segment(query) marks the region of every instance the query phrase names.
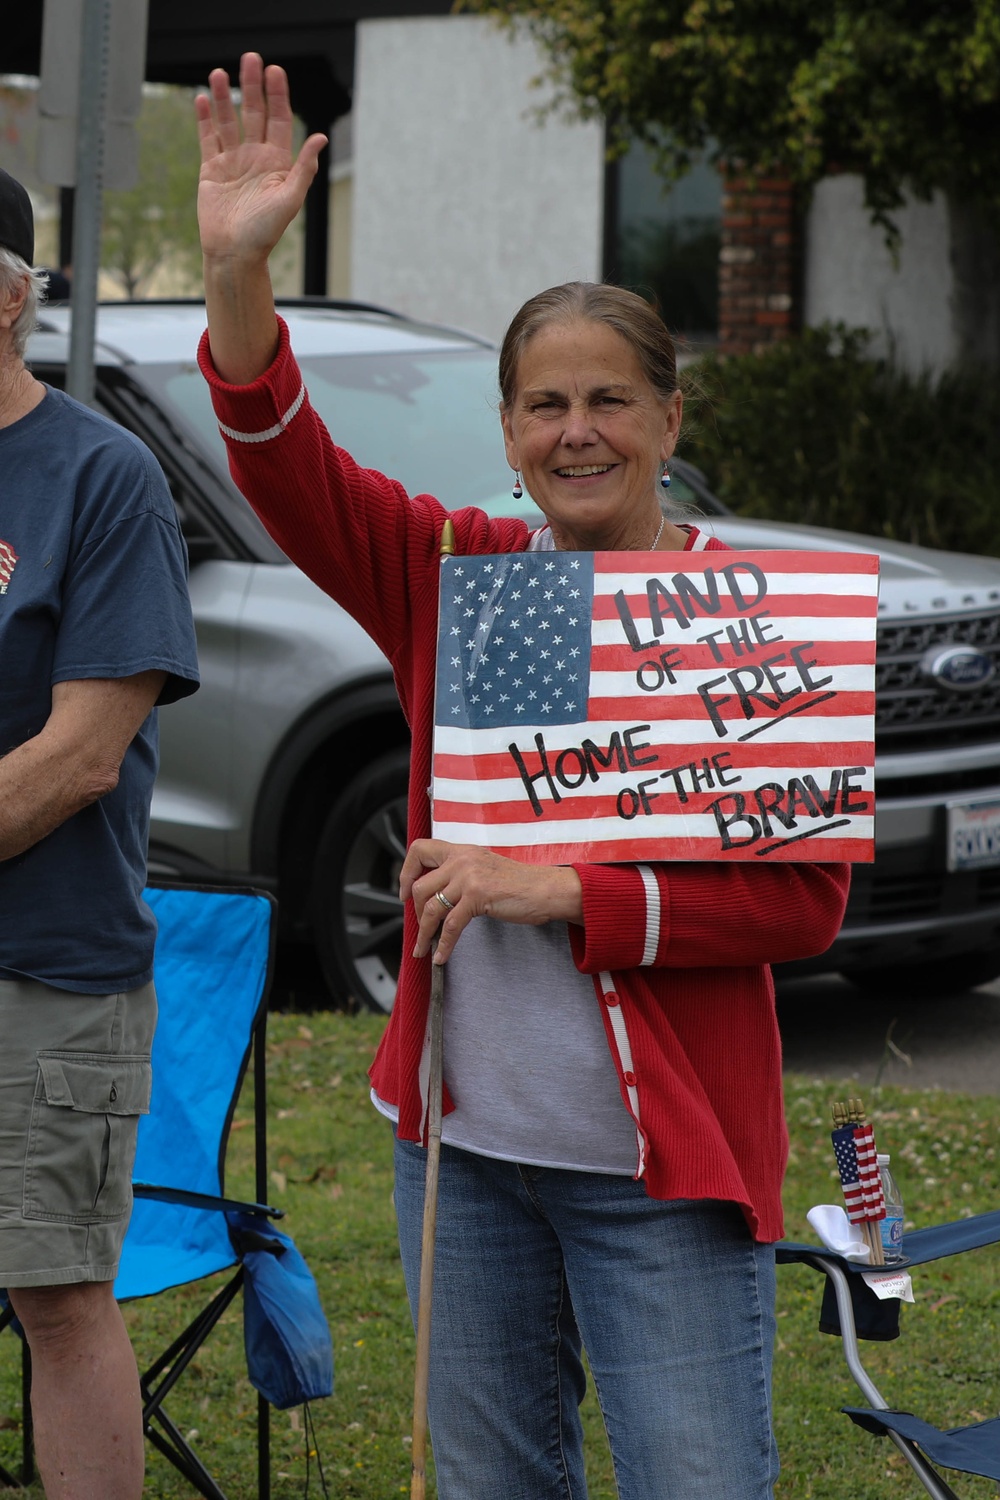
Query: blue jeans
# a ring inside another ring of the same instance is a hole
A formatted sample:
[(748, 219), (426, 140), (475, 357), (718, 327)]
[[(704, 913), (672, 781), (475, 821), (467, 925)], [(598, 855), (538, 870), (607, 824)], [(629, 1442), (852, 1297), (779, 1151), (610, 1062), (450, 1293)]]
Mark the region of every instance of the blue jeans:
[[(581, 1353), (585, 1345), (609, 1439), (620, 1500), (769, 1500), (778, 1468), (771, 1423), (770, 1373), (774, 1334), (774, 1247), (754, 1244), (736, 1206), (714, 1201), (657, 1201), (629, 1177), (521, 1166), (444, 1146), (441, 1161), (432, 1324), (429, 1418), (440, 1500), (586, 1500), (579, 1407), (586, 1385)], [(416, 1316), (426, 1152), (412, 1143), (396, 1141), (396, 1198), (402, 1259), (411, 1309)]]

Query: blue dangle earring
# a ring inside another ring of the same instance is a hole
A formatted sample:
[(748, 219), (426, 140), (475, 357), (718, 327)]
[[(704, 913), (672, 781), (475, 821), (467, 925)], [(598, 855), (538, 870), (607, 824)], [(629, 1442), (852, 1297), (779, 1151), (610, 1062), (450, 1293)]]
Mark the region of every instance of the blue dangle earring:
[(515, 469), (515, 479), (512, 490), (512, 495), (515, 500), (520, 500), (523, 495), (523, 490), (521, 480), (520, 471)]
[(671, 482), (671, 476), (665, 463), (661, 475), (660, 483), (664, 491), (669, 490)]

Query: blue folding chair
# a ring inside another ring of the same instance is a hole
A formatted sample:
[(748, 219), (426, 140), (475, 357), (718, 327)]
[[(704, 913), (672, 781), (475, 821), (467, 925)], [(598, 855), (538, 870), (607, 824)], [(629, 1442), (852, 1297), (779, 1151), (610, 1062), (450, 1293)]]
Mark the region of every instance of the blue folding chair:
[[(891, 1407), (862, 1363), (859, 1339), (886, 1341), (899, 1336), (899, 1299), (879, 1300), (863, 1280), (860, 1272), (870, 1269), (817, 1246), (782, 1241), (777, 1247), (777, 1264), (804, 1263), (823, 1273), (826, 1279), (819, 1326), (822, 1332), (840, 1335), (849, 1372), (870, 1404), (867, 1408), (845, 1407), (840, 1409), (859, 1426), (876, 1435), (890, 1437), (932, 1500), (960, 1500), (934, 1465), (1000, 1481), (1000, 1417), (966, 1427), (942, 1430), (906, 1411)], [(904, 1261), (885, 1269), (904, 1269), (1000, 1243), (1000, 1211), (906, 1233)]]
[[(333, 1392), (331, 1337), (310, 1272), (290, 1239), (272, 1227), (282, 1212), (267, 1205), (265, 1031), (275, 943), (273, 898), (259, 891), (159, 886), (144, 893), (159, 922), (154, 966), (159, 1012), (152, 1057), (153, 1085), (151, 1112), (140, 1120), (133, 1185), (135, 1201), (114, 1290), (119, 1300), (147, 1297), (227, 1270), (233, 1273), (207, 1304), (140, 1377), (145, 1435), (207, 1500), (227, 1498), (164, 1407), (167, 1396), (242, 1287), (244, 1294), (244, 1331), (249, 1377), (257, 1389), (258, 1495), (265, 1500), (270, 1496), (269, 1403), (286, 1407)], [(225, 1153), (234, 1112), (252, 1052), (254, 1064), (255, 1203), (228, 1198), (224, 1191)], [(29, 1408), (25, 1403), (23, 1482), (31, 1478)], [(16, 1482), (0, 1471), (0, 1481)]]

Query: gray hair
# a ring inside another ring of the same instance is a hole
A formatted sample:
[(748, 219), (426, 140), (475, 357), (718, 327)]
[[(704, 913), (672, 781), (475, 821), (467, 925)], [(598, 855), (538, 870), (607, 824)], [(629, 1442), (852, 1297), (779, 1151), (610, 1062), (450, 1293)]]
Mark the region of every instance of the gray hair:
[(29, 336), (35, 329), (38, 311), (46, 299), (47, 276), (44, 270), (32, 268), (18, 255), (6, 247), (0, 247), (0, 295), (5, 297), (13, 293), (21, 281), (28, 280), (27, 294), (22, 309), (11, 329), (12, 348), (16, 356), (23, 359)]
[(673, 341), (659, 315), (643, 298), (628, 290), (606, 283), (569, 282), (546, 290), (529, 299), (516, 314), (505, 335), (499, 355), (499, 381), (504, 407), (511, 408), (516, 392), (519, 362), (527, 344), (544, 327), (581, 320), (604, 324), (620, 335), (631, 348), (649, 384), (661, 399), (668, 400), (678, 388), (676, 354)]

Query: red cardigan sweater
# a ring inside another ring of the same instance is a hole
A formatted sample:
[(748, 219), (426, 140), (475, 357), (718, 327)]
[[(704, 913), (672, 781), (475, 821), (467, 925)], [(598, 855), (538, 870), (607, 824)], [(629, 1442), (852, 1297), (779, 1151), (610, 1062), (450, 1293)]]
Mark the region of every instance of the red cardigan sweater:
[[(839, 930), (849, 883), (849, 867), (835, 864), (706, 863), (579, 865), (585, 920), (568, 928), (576, 966), (593, 979), (625, 1105), (637, 1123), (640, 1173), (651, 1196), (720, 1199), (740, 1204), (755, 1239), (769, 1242), (782, 1236), (780, 1189), (788, 1149), (782, 1102), (780, 1045), (769, 964), (823, 952)], [(359, 466), (334, 443), (310, 404), (284, 327), (273, 365), (251, 386), (229, 386), (215, 375), (206, 335), (198, 352), (228, 449), (233, 477), (285, 554), (361, 623), (390, 660), (403, 709), (412, 732), (408, 840), (430, 836), (431, 755), (440, 541), (446, 510), (429, 495), (408, 496), (399, 484)], [(406, 907), (398, 998), (370, 1074), (378, 1095), (398, 1107), (400, 1136), (421, 1139), (426, 1107), (419, 1080), (429, 997), (430, 962), (411, 959), (416, 927), (412, 906)], [(528, 546), (530, 531), (519, 519), (493, 520), (471, 507), (452, 514), (459, 554), (519, 552)]]

